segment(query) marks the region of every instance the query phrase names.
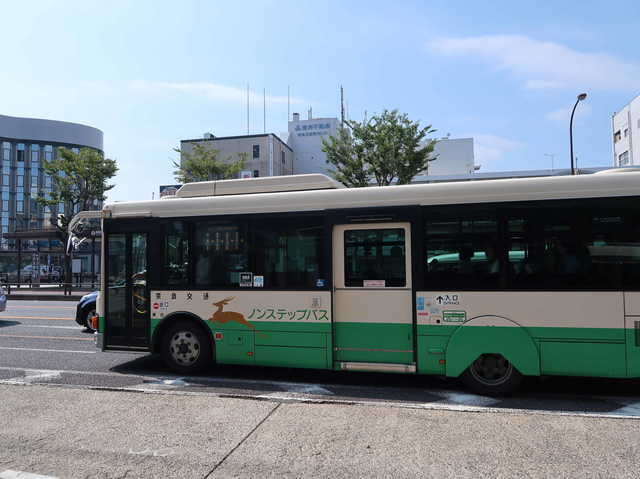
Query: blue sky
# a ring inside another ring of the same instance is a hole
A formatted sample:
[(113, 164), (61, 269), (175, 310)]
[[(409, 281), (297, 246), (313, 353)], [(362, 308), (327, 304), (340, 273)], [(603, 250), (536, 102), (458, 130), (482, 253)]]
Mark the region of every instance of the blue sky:
[(207, 131), (219, 137), (247, 134), (246, 90), (250, 84), (250, 134), (263, 133), (263, 94), (266, 90), (266, 131), (277, 134), (287, 130), (287, 87), (290, 91), (291, 112), (305, 113), (312, 107), (314, 117), (340, 117), (340, 85), (344, 88), (350, 118), (361, 121), (365, 113), (397, 108), (425, 126), (431, 123), (439, 136), (474, 137), (476, 161), (482, 172), (551, 168), (551, 159), (544, 153), (554, 153), (554, 168), (569, 167), (569, 118), (578, 93), (587, 92), (587, 99), (578, 106), (574, 120), (574, 152), (580, 167), (612, 165), (611, 116), (640, 93), (640, 62), (636, 26), (640, 11), (640, 2), (539, 1), (535, 2), (493, 1), (422, 2), (418, 1), (207, 1), (40, 1), (5, 2), (0, 29), (0, 114), (68, 121), (94, 126), (104, 132), (105, 155), (116, 159), (120, 168), (109, 200), (149, 199), (161, 184), (174, 184), (171, 159), (181, 139), (199, 138)]

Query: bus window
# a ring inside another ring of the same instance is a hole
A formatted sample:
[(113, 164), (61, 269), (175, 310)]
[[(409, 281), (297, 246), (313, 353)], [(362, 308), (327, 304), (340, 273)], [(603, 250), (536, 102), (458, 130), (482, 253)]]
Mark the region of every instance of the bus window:
[(177, 285), (184, 286), (189, 284), (189, 222), (184, 222), (176, 221), (164, 224), (163, 237), (163, 253), (164, 266), (161, 270), (161, 282), (162, 286), (168, 286)]
[(317, 289), (318, 280), (325, 279), (324, 268), (324, 219), (320, 217), (291, 217), (284, 219), (274, 218), (253, 220), (251, 230), (251, 262), (254, 275), (263, 276), (265, 287), (276, 287), (300, 289)]
[(406, 285), (406, 268), (405, 231), (402, 227), (385, 229), (349, 230), (344, 232), (345, 254), (345, 287), (362, 287), (365, 281), (384, 281), (384, 287), (402, 287)]
[(208, 222), (195, 222), (195, 283), (199, 286), (213, 286), (222, 287), (239, 286), (240, 272), (249, 271), (246, 259), (246, 221), (208, 221)]

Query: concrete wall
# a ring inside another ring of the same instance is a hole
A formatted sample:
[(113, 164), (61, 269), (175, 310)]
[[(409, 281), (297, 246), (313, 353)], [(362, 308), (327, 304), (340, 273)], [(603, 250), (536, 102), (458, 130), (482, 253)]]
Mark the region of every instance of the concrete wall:
[[(260, 177), (272, 176), (292, 175), (293, 153), (289, 147), (281, 141), (279, 137), (273, 134), (264, 134), (262, 135), (252, 135), (204, 139), (186, 140), (181, 141), (181, 150), (189, 153), (192, 149), (191, 143), (197, 143), (205, 145), (209, 148), (219, 150), (218, 158), (224, 158), (231, 155), (233, 159), (237, 159), (238, 152), (247, 152), (247, 159), (244, 170), (250, 171), (253, 178), (256, 171)], [(259, 152), (259, 158), (253, 158), (254, 146), (258, 146)], [(273, 145), (273, 154), (270, 153), (270, 138)], [(284, 152), (284, 163), (281, 159)]]

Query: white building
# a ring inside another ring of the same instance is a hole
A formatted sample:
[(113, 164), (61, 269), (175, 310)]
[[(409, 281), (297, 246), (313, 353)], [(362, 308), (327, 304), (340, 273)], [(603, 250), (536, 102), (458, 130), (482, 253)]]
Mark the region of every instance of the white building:
[[(301, 121), (299, 113), (293, 113), (293, 121), (288, 122), (288, 132), (281, 134), (282, 140), (290, 146), (293, 151), (294, 161), (293, 174), (326, 173), (324, 169), (333, 168), (327, 161), (325, 153), (321, 150), (322, 144), (321, 138), (326, 138), (331, 134), (335, 134), (340, 126), (340, 120), (336, 118), (311, 118)], [(475, 167), (473, 138), (451, 139), (447, 136), (438, 141), (431, 156), (437, 155), (436, 160), (429, 162), (428, 175), (447, 175), (472, 173), (480, 168), (480, 166)], [(432, 140), (428, 139), (419, 143), (422, 148)]]
[(640, 95), (639, 95), (621, 110), (612, 116), (613, 166), (629, 166), (640, 165), (640, 133)]
[(283, 140), (293, 151), (294, 160), (293, 169), (293, 174), (326, 173), (323, 169), (332, 166), (327, 163), (326, 155), (321, 149), (322, 143), (321, 138), (336, 133), (340, 126), (340, 122), (338, 118), (312, 118), (310, 113), (308, 120), (300, 120), (300, 115), (297, 113), (293, 113), (293, 121), (288, 121), (288, 132), (281, 135)]
[[(434, 148), (433, 153), (429, 156), (437, 158), (428, 163), (428, 170), (419, 175), (446, 175), (471, 174), (480, 169), (481, 165), (475, 166), (474, 159), (474, 145), (473, 138), (452, 139), (447, 136), (437, 141)], [(419, 142), (421, 148), (424, 148), (432, 139)]]

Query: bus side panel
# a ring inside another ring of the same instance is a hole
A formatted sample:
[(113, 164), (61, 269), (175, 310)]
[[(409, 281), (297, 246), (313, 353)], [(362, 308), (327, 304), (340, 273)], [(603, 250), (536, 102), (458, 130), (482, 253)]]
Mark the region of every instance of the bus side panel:
[(226, 291), (204, 291), (198, 290), (176, 291), (153, 291), (151, 296), (158, 299), (152, 304), (151, 322), (153, 333), (161, 319), (175, 313), (180, 318), (180, 312), (187, 311), (192, 315), (202, 319), (202, 324), (211, 329), (214, 338), (215, 358), (217, 363), (268, 366), (305, 367), (327, 369), (331, 352), (327, 336), (331, 336), (331, 292), (322, 290), (314, 291), (269, 291), (253, 289)]
[(445, 375), (446, 371), (445, 356), (445, 352), (450, 338), (449, 335), (443, 336), (438, 336), (418, 335), (417, 342), (418, 369), (417, 370), (419, 374), (428, 374)]
[(591, 377), (614, 377), (621, 378), (626, 377), (625, 345), (618, 343), (608, 343), (549, 341), (540, 341), (541, 359), (541, 373), (548, 375), (567, 375)]
[(245, 331), (230, 331), (228, 330), (223, 333), (216, 336), (215, 340), (216, 362), (222, 364), (255, 365), (254, 344), (254, 333)]
[[(469, 348), (459, 348), (455, 354), (449, 349), (455, 345), (453, 338), (446, 346), (446, 374), (456, 376), (482, 353), (501, 353), (524, 374), (546, 374), (619, 377), (625, 374), (630, 377), (640, 376), (640, 293), (632, 293), (625, 303), (622, 292), (470, 292), (431, 291), (417, 293), (418, 369), (424, 373), (441, 371), (430, 349), (438, 349), (439, 337), (450, 337), (457, 328), (464, 329), (475, 317), (494, 316), (511, 320), (532, 340), (536, 350), (540, 349), (540, 357), (522, 362), (520, 368), (516, 363), (518, 351), (510, 346), (512, 331), (501, 331), (508, 328), (474, 328), (473, 334), (467, 331)], [(636, 318), (639, 324), (637, 333), (635, 320), (629, 318)], [(509, 359), (509, 353), (515, 360)]]
[(640, 292), (625, 292), (625, 315), (626, 339), (627, 377), (631, 378), (640, 377)]

